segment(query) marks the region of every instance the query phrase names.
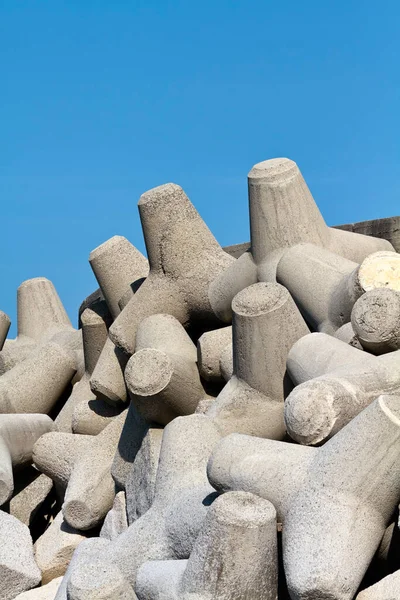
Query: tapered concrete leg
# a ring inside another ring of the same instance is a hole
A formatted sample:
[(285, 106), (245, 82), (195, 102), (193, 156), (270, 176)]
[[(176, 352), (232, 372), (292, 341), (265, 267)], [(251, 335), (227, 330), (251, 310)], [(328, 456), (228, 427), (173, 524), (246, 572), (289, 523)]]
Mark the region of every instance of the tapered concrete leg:
[(3, 349), (4, 343), (7, 337), (11, 322), (7, 314), (2, 311), (0, 311), (0, 351)]
[(79, 458), (74, 464), (67, 488), (63, 508), (63, 515), (68, 524), (77, 529), (86, 530), (98, 525), (112, 507), (115, 495), (115, 485), (111, 475), (111, 466), (126, 417), (125, 411), (112, 422), (97, 436), (93, 438), (93, 442), (88, 446), (86, 455)]
[(387, 353), (400, 348), (400, 292), (394, 290), (389, 288), (378, 288), (367, 292), (355, 303), (351, 315), (351, 320), (352, 326), (357, 337), (363, 348), (376, 355)]
[(35, 442), (44, 434), (53, 430), (54, 426), (53, 422), (48, 416), (39, 414), (19, 415), (4, 414), (0, 416), (0, 506), (10, 499), (14, 489), (13, 478), (13, 468), (24, 466), (32, 461), (32, 453)]
[(124, 236), (114, 236), (99, 246), (90, 253), (89, 262), (96, 277), (113, 318), (115, 318), (120, 312), (118, 302), (128, 289), (135, 281), (148, 275), (148, 264), (146, 259)]
[(107, 338), (99, 358), (90, 379), (90, 388), (97, 398), (113, 405), (127, 402), (127, 392), (123, 373), (129, 357), (124, 354), (116, 347), (109, 337)]
[(48, 413), (62, 394), (75, 373), (75, 362), (73, 356), (57, 344), (51, 342), (39, 347), (25, 360), (3, 375), (0, 381), (0, 411), (4, 413), (10, 412), (25, 413)]
[(278, 521), (283, 522), (290, 500), (305, 483), (310, 465), (315, 457), (317, 449), (283, 442), (234, 433), (223, 438), (215, 447), (209, 460), (207, 468), (208, 478), (212, 486), (219, 492), (238, 491), (245, 491), (250, 492), (268, 500), (273, 504), (277, 512)]
[(293, 343), (306, 334), (308, 329), (288, 291), (278, 284), (268, 283), (259, 283), (245, 289), (236, 296), (232, 304), (233, 314), (233, 365), (234, 375), (207, 411), (207, 415), (214, 419), (225, 435), (234, 432), (246, 433), (281, 440), (285, 434), (283, 418), (283, 397), (291, 388), (291, 383), (286, 375), (286, 362), (288, 353)]
[(39, 277), (25, 281), (19, 286), (17, 294), (17, 306), (18, 336), (26, 336), (38, 342), (40, 341), (44, 334), (58, 331), (63, 328), (72, 328), (71, 323), (52, 282), (43, 277)]
[(380, 542), (400, 497), (400, 396), (381, 396), (360, 414), (318, 451), (309, 471), (309, 476), (303, 488), (296, 494), (286, 515), (283, 533), (283, 545), (285, 572), (291, 597), (301, 600), (310, 598), (346, 600), (352, 599)]
[(187, 600), (195, 595), (200, 599), (212, 598), (217, 600), (238, 598), (276, 600), (277, 596), (277, 579), (278, 575), (276, 513), (272, 504), (252, 494), (244, 492), (230, 492), (220, 497), (212, 504), (188, 561), (157, 561), (145, 563), (140, 569), (135, 587), (139, 600), (181, 599)]
[(396, 571), (396, 572), (386, 577), (374, 585), (364, 590), (357, 595), (356, 600), (394, 600), (400, 597), (400, 571)]
[[(395, 393), (400, 391), (399, 367), (400, 363), (400, 349), (378, 357), (366, 354), (365, 360), (358, 364), (345, 366), (300, 384), (290, 393), (285, 402), (284, 414), (287, 431), (292, 438), (302, 444), (319, 444), (330, 438), (348, 423), (378, 396), (383, 393)], [(350, 350), (358, 351), (347, 346), (346, 353)]]
[(167, 184), (153, 189), (142, 195), (139, 201), (139, 209), (150, 267), (150, 275), (114, 322), (110, 330), (110, 336), (114, 343), (130, 355), (134, 352), (136, 332), (139, 323), (144, 317), (159, 313), (165, 313), (173, 315), (185, 326), (190, 318), (192, 323), (199, 321), (217, 325), (219, 320), (215, 315), (208, 296), (208, 287), (212, 280), (235, 260), (223, 251), (182, 189), (174, 184)]
[(79, 564), (72, 572), (67, 585), (67, 600), (138, 600), (132, 588), (125, 579), (116, 565), (110, 565), (107, 571), (105, 571), (102, 562), (96, 559), (92, 559), (86, 563)]
[(221, 373), (220, 362), (221, 356), (226, 347), (232, 346), (232, 327), (225, 327), (223, 328), (204, 333), (199, 339), (197, 343), (197, 360), (200, 374), (205, 380), (215, 382), (220, 382), (224, 380)]

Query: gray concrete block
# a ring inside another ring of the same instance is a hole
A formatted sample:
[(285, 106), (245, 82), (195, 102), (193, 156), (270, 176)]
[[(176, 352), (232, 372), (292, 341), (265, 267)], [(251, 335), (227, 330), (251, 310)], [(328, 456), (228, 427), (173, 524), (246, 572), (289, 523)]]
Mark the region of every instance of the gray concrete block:
[(34, 553), (36, 562), (42, 574), (42, 585), (45, 585), (53, 579), (64, 575), (74, 552), (78, 545), (86, 538), (82, 533), (71, 527), (65, 522), (61, 510), (50, 525), (34, 544)]
[(126, 480), (127, 513), (129, 525), (130, 525), (148, 511), (154, 500), (157, 473), (163, 435), (163, 429), (149, 428), (142, 442)]
[(288, 353), (293, 343), (309, 331), (288, 291), (281, 285), (274, 283), (259, 283), (245, 289), (236, 296), (232, 304), (233, 312), (233, 364), (234, 374), (205, 414), (213, 419), (224, 434), (235, 432), (246, 433), (274, 439), (283, 439), (285, 432), (283, 417), (283, 398), (291, 388), (291, 383), (286, 376), (286, 362)]
[(213, 382), (221, 382), (225, 381), (221, 371), (220, 361), (224, 351), (228, 348), (232, 348), (232, 327), (229, 326), (206, 332), (198, 339), (197, 346), (197, 361), (200, 374), (205, 380)]
[(366, 292), (355, 304), (352, 310), (351, 317), (352, 326), (356, 336), (363, 348), (376, 355), (378, 355), (400, 349), (400, 292), (389, 288), (383, 287)]
[(208, 598), (230, 600), (238, 598), (277, 600), (278, 563), (277, 548), (276, 513), (271, 503), (250, 493), (242, 492), (230, 492), (217, 498), (208, 511), (205, 521), (188, 560), (174, 561), (148, 561), (140, 568), (135, 589), (139, 600), (188, 600), (195, 597), (204, 600)]
[(400, 571), (396, 571), (396, 572), (384, 578), (377, 583), (360, 592), (356, 597), (356, 600), (397, 600), (400, 596)]
[(170, 315), (163, 314), (149, 316), (140, 323), (137, 330), (135, 354), (129, 359), (125, 369), (125, 381), (132, 401), (137, 408), (139, 413), (148, 421), (165, 425), (177, 416), (193, 414), (200, 399), (204, 396), (205, 392), (200, 380), (199, 372), (197, 366), (197, 354), (196, 347), (179, 321)]
[[(400, 350), (377, 357), (369, 355), (347, 345), (332, 337), (318, 338), (308, 336), (307, 345), (309, 351), (314, 344), (320, 348), (321, 340), (326, 346), (325, 353), (308, 355), (303, 354), (303, 362), (307, 361), (309, 370), (311, 364), (315, 377), (297, 386), (286, 399), (284, 412), (287, 431), (292, 438), (302, 444), (319, 444), (330, 438), (381, 394), (400, 392), (399, 366), (400, 362)], [(349, 362), (343, 366), (322, 374), (317, 373), (316, 363), (333, 362), (333, 356), (330, 352), (331, 347), (341, 347), (343, 356), (357, 356), (357, 363)], [(300, 356), (301, 339), (297, 348), (292, 348), (292, 357), (287, 364), (290, 373), (294, 350)], [(297, 372), (302, 371), (303, 375), (307, 372), (307, 368), (300, 369), (298, 363), (296, 367)], [(329, 355), (329, 361), (324, 361), (322, 357)]]
[(110, 540), (114, 539), (128, 528), (127, 509), (125, 492), (121, 491), (116, 494), (113, 505), (109, 512), (107, 514), (100, 532), (100, 536)]
[(2, 311), (0, 311), (0, 351), (3, 349), (4, 343), (7, 337), (8, 333), (11, 323), (10, 319), (7, 314)]
[(297, 166), (293, 161), (285, 158), (278, 158), (256, 164), (251, 170), (248, 177), (251, 242), (250, 250), (242, 255), (236, 262), (214, 278), (209, 290), (210, 301), (216, 315), (225, 322), (229, 322), (231, 318), (231, 303), (235, 295), (244, 288), (258, 281), (275, 281), (277, 265), (285, 250), (301, 243), (311, 243), (326, 249), (357, 263), (362, 262), (367, 255), (380, 250), (393, 250), (393, 246), (387, 241), (327, 227)]
[(325, 599), (352, 600), (378, 547), (400, 497), (400, 419), (400, 396), (381, 396), (317, 451), (304, 487), (296, 494), (285, 517), (285, 525), (283, 529), (283, 554), (286, 578), (291, 596), (300, 599), (314, 597)]
[[(9, 504), (9, 513), (20, 520), (21, 522), (30, 527), (34, 525), (36, 518), (43, 517), (43, 506), (46, 503), (53, 488), (53, 481), (47, 476), (37, 471), (34, 467), (30, 467), (28, 475), (24, 472), (16, 478), (18, 487), (16, 490), (14, 479), (14, 492)], [(23, 483), (19, 480), (23, 479)]]
[(25, 415), (18, 415), (4, 414), (0, 416), (0, 506), (10, 499), (14, 490), (13, 473), (13, 469), (32, 463), (33, 448), (37, 440), (44, 434), (53, 430), (54, 426), (53, 422), (48, 416), (39, 414)]
[(30, 590), (31, 591), (24, 592), (16, 596), (15, 600), (54, 600), (62, 580), (62, 576), (54, 579), (44, 586)]
[(12, 600), (20, 593), (31, 589), (37, 586), (41, 580), (40, 571), (34, 560), (32, 539), (30, 535), (28, 527), (20, 522), (16, 518), (0, 510), (0, 600)]
[(150, 267), (149, 276), (126, 306), (110, 328), (110, 334), (114, 343), (130, 355), (134, 352), (137, 326), (144, 318), (153, 314), (164, 313), (170, 314), (176, 318), (184, 325), (200, 321), (209, 325), (218, 322), (211, 307), (208, 295), (209, 283), (231, 263), (235, 260), (224, 252), (181, 188), (174, 184), (167, 184), (151, 190), (142, 195), (139, 201), (139, 209)]
[(149, 268), (146, 258), (123, 236), (114, 236), (96, 248), (90, 253), (89, 262), (105, 299), (108, 305), (111, 315), (115, 319), (120, 312), (118, 302), (127, 291), (130, 286), (143, 277), (147, 277)]

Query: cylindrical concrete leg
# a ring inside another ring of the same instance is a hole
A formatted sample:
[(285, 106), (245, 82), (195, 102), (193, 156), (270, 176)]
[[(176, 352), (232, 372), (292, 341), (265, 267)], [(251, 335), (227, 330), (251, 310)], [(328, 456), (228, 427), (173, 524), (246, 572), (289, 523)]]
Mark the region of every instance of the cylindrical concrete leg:
[(278, 561), (277, 548), (276, 513), (274, 506), (268, 501), (247, 492), (228, 492), (215, 500), (209, 510), (203, 527), (192, 551), (180, 584), (180, 592), (185, 599), (195, 593), (218, 600), (222, 600), (228, 597), (246, 598), (250, 600), (276, 600), (277, 594)]
[(85, 562), (77, 565), (72, 572), (67, 585), (67, 600), (136, 600), (136, 596), (130, 584), (126, 581), (121, 572), (116, 565), (109, 565), (104, 570), (104, 561), (92, 558)]
[(400, 497), (400, 396), (380, 396), (319, 450), (309, 469), (309, 475), (302, 489), (296, 494), (286, 515), (283, 536), (284, 565), (290, 595), (294, 598), (316, 598), (324, 600), (353, 598), (389, 523)]
[(148, 274), (148, 264), (146, 259), (124, 236), (114, 236), (99, 246), (90, 253), (89, 262), (102, 291), (111, 313), (114, 319), (121, 312), (118, 303), (121, 298), (126, 292), (132, 283)]
[(0, 380), (0, 411), (4, 413), (8, 412), (27, 413), (48, 413), (62, 394), (75, 373), (75, 363), (74, 356), (57, 344), (51, 342), (38, 347), (29, 357), (2, 376)]
[(90, 308), (85, 309), (81, 315), (82, 332), (85, 363), (85, 369), (88, 374), (92, 374), (108, 336), (108, 328), (111, 324), (111, 317), (105, 301), (99, 301)]
[(120, 349), (116, 347), (109, 337), (107, 338), (90, 379), (90, 386), (93, 393), (99, 398), (112, 405), (127, 402), (127, 392), (123, 372), (129, 357), (122, 353)]
[(352, 310), (351, 319), (352, 326), (357, 337), (363, 347), (370, 352), (376, 355), (387, 353), (400, 348), (400, 292), (394, 290), (389, 288), (378, 288), (367, 292), (356, 302)]
[(71, 323), (52, 282), (47, 279), (42, 277), (38, 277), (23, 282), (19, 287), (17, 293), (17, 308), (18, 336), (26, 336), (31, 338), (38, 342), (46, 332), (67, 326), (72, 327)]
[(0, 351), (3, 349), (4, 343), (7, 337), (11, 322), (7, 314), (2, 311), (0, 311)]
[(221, 356), (226, 347), (232, 346), (232, 327), (226, 327), (210, 331), (205, 333), (198, 339), (197, 346), (197, 360), (200, 374), (205, 380), (213, 382), (219, 382), (223, 381), (220, 365)]

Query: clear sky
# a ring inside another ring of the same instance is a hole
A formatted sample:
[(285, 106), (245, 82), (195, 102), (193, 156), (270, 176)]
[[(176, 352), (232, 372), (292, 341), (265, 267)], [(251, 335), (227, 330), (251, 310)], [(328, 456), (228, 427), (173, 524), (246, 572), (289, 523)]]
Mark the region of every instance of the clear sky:
[(90, 250), (115, 234), (123, 235), (144, 252), (137, 202), (142, 192), (165, 182), (180, 183), (222, 246), (249, 240), (246, 175), (255, 162), (284, 155), (297, 162), (329, 225), (400, 214), (399, 194), (400, 118), (399, 0), (226, 1), (84, 0), (0, 0), (0, 132), (0, 183), (1, 207), (0, 266), (1, 286), (0, 308), (12, 316), (15, 331), (17, 286), (25, 279), (43, 275), (53, 281), (75, 325), (80, 301), (97, 287), (87, 260)]

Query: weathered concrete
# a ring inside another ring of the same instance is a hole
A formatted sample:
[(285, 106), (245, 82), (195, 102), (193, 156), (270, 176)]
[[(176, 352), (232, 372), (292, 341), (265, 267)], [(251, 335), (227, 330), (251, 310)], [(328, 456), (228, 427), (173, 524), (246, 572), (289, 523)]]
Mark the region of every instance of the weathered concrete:
[(352, 600), (389, 524), (400, 497), (399, 457), (400, 449), (400, 396), (381, 396), (356, 417), (320, 449), (308, 448), (281, 442), (234, 434), (225, 438), (215, 447), (208, 464), (209, 481), (220, 491), (236, 489), (254, 493), (273, 502), (277, 509), (278, 517), (283, 523), (283, 544), (285, 571), (291, 598), (302, 600), (317, 598), (321, 600)]
[(119, 568), (133, 586), (135, 582), (137, 569), (147, 560), (158, 560), (182, 558), (188, 558), (204, 520), (213, 490), (207, 480), (206, 471), (207, 462), (213, 448), (220, 438), (219, 432), (210, 419), (202, 415), (192, 415), (185, 417), (178, 417), (165, 427), (157, 474), (154, 500), (150, 508), (113, 542), (107, 555)]
[(275, 439), (283, 439), (285, 432), (283, 417), (283, 398), (291, 388), (291, 383), (286, 376), (286, 362), (288, 353), (294, 342), (308, 333), (308, 329), (288, 291), (281, 285), (274, 283), (259, 283), (245, 289), (235, 297), (232, 304), (233, 314), (233, 355), (234, 375), (210, 407), (206, 414), (213, 419), (224, 434), (237, 432)]
[(137, 327), (144, 318), (153, 314), (162, 313), (171, 314), (184, 325), (198, 321), (209, 326), (218, 322), (211, 307), (208, 295), (209, 283), (235, 260), (225, 253), (217, 242), (184, 192), (177, 184), (167, 184), (151, 190), (142, 195), (139, 201), (139, 209), (150, 267), (149, 276), (126, 306), (110, 328), (110, 336), (114, 343), (130, 355), (134, 352)]
[(0, 600), (13, 600), (19, 593), (32, 589), (40, 583), (40, 572), (34, 560), (32, 540), (27, 526), (18, 521), (19, 520), (14, 517), (0, 510), (0, 533), (1, 537), (0, 552)]
[(59, 345), (52, 341), (38, 347), (24, 360), (5, 373), (0, 379), (0, 413), (47, 413), (51, 410), (66, 388), (76, 371), (74, 357)]
[(163, 435), (163, 429), (149, 428), (136, 455), (135, 460), (129, 473), (126, 482), (127, 513), (129, 525), (130, 525), (148, 511), (154, 500), (157, 473)]
[(211, 484), (218, 492), (245, 491), (257, 495), (270, 501), (276, 509), (278, 522), (283, 522), (291, 499), (305, 483), (310, 466), (318, 449), (246, 435), (234, 433), (223, 438), (215, 447), (210, 457), (207, 468), (208, 478)]
[[(121, 236), (114, 236), (91, 252), (89, 260), (114, 320), (120, 312), (119, 302), (122, 297), (133, 296), (140, 282), (148, 275), (148, 263), (144, 256), (125, 238)], [(127, 401), (127, 395), (123, 374), (127, 360), (126, 356), (108, 339), (104, 345), (96, 366), (93, 371), (90, 383), (92, 391), (98, 399), (113, 404)]]
[(226, 348), (232, 346), (232, 327), (229, 326), (206, 332), (198, 339), (197, 346), (197, 360), (200, 374), (205, 380), (213, 382), (223, 382), (224, 378), (221, 372), (220, 361), (224, 351), (226, 351)]
[(252, 494), (244, 492), (230, 492), (216, 499), (208, 511), (204, 524), (191, 552), (189, 560), (173, 561), (148, 561), (140, 568), (135, 589), (139, 600), (188, 600), (194, 597), (200, 599), (231, 600), (244, 597), (249, 600), (277, 600), (278, 563), (277, 550), (276, 511), (271, 503)]
[(343, 325), (333, 333), (334, 337), (358, 349), (363, 350), (363, 348), (356, 335), (353, 328), (351, 321)]
[(86, 538), (82, 533), (71, 527), (65, 522), (61, 510), (48, 528), (38, 540), (34, 543), (34, 553), (36, 562), (42, 574), (42, 585), (46, 584), (55, 578), (65, 574), (69, 563), (76, 548)]
[(86, 454), (93, 441), (93, 436), (82, 435), (60, 432), (53, 432), (42, 435), (34, 445), (32, 455), (33, 461), (38, 470), (50, 477), (62, 490), (66, 489), (75, 463), (80, 457)]
[(10, 319), (7, 314), (2, 311), (0, 311), (0, 351), (3, 349), (4, 343), (7, 337), (8, 333), (11, 323)]
[(70, 526), (80, 530), (87, 530), (93, 528), (101, 522), (112, 507), (115, 495), (115, 484), (110, 472), (115, 453), (122, 430), (126, 416), (126, 411), (118, 416), (100, 433), (92, 438), (92, 443), (87, 446), (85, 455), (79, 457), (74, 464), (68, 483), (62, 510), (65, 519)]
[(105, 572), (101, 560), (94, 558), (87, 562), (79, 564), (72, 572), (67, 585), (67, 600), (137, 600), (135, 593), (116, 565), (110, 565)]
[(361, 592), (356, 596), (356, 600), (397, 600), (400, 596), (400, 571), (396, 571), (396, 572), (386, 577), (374, 585), (371, 586)]
[(400, 396), (381, 396), (338, 433), (315, 454), (315, 458), (310, 467), (307, 481), (295, 496), (285, 517), (285, 525), (283, 529), (283, 547), (285, 572), (290, 595), (300, 600), (308, 598), (351, 600), (355, 594), (380, 542), (400, 497)]
[(372, 236), (379, 238), (388, 240), (393, 246), (396, 252), (400, 252), (400, 216), (393, 216), (395, 217), (382, 218), (348, 224), (338, 225), (336, 228), (360, 234)]
[(147, 277), (149, 268), (147, 260), (125, 237), (116, 235), (111, 238), (96, 248), (90, 253), (89, 262), (114, 320), (120, 312), (118, 302), (131, 286), (136, 284), (137, 280)]
[(54, 600), (63, 578), (59, 577), (54, 579), (44, 586), (30, 590), (31, 591), (24, 592), (16, 596), (15, 600)]
[(140, 323), (137, 330), (135, 354), (129, 359), (125, 371), (125, 380), (131, 398), (141, 415), (148, 421), (165, 425), (177, 416), (193, 414), (200, 399), (204, 396), (205, 392), (200, 380), (199, 372), (197, 366), (197, 354), (196, 347), (179, 321), (170, 315), (163, 314), (149, 316)]
[(400, 292), (387, 288), (378, 288), (367, 292), (355, 303), (351, 315), (351, 320), (352, 326), (357, 337), (363, 348), (376, 355), (378, 355), (400, 349)]
[[(307, 345), (309, 351), (313, 346), (313, 352), (307, 355), (300, 352), (301, 340), (297, 348), (293, 347), (289, 356), (288, 367), (289, 372), (294, 379), (300, 380), (299, 372), (306, 376), (313, 374), (316, 378), (307, 380), (296, 387), (285, 400), (285, 420), (287, 431), (292, 438), (302, 444), (319, 444), (330, 438), (381, 394), (396, 393), (400, 391), (400, 350), (376, 357), (362, 352), (328, 336), (322, 339), (308, 336)], [(330, 371), (323, 366), (334, 363), (334, 355), (328, 352), (333, 347), (341, 348), (340, 352), (342, 356), (357, 357), (357, 363), (353, 359), (343, 366)], [(292, 376), (293, 367), (292, 362), (295, 350), (297, 355), (296, 376)], [(321, 341), (326, 344), (325, 353), (314, 353), (321, 345)], [(307, 367), (301, 367), (301, 354), (307, 362)]]
[(13, 476), (13, 469), (29, 464), (32, 460), (32, 453), (35, 442), (45, 433), (52, 431), (54, 427), (54, 423), (48, 416), (39, 414), (23, 415), (4, 414), (0, 416), (0, 506), (6, 502), (11, 498), (14, 489)]
[(359, 263), (368, 255), (378, 250), (393, 250), (392, 245), (387, 241), (327, 227), (297, 166), (293, 161), (285, 158), (277, 158), (256, 164), (251, 170), (248, 177), (251, 242), (250, 251), (246, 252), (231, 266), (214, 278), (209, 291), (210, 301), (216, 315), (225, 322), (229, 322), (231, 318), (231, 304), (235, 295), (244, 288), (258, 281), (275, 281), (277, 265), (285, 250), (300, 243), (311, 243), (336, 253), (349, 260)]
[(72, 393), (57, 417), (56, 422), (60, 431), (80, 433), (80, 434), (97, 435), (110, 421), (113, 417), (120, 413), (122, 409), (111, 407), (102, 400), (97, 398), (90, 388), (90, 379), (108, 336), (108, 328), (111, 322), (111, 316), (104, 300), (92, 304), (91, 308), (86, 308), (81, 315), (82, 332), (85, 368), (85, 373), (81, 380), (74, 385)]
[(114, 539), (128, 528), (127, 509), (125, 492), (121, 491), (116, 494), (113, 505), (109, 512), (107, 514), (100, 532), (100, 536), (110, 540)]
[[(29, 527), (33, 526), (36, 520), (48, 518), (48, 513), (51, 509), (52, 502), (49, 498), (53, 488), (53, 481), (47, 476), (37, 471), (37, 469), (31, 466), (18, 473), (14, 480), (14, 488), (13, 495), (8, 504), (8, 511), (3, 505), (3, 509), (7, 512)], [(46, 511), (45, 505), (50, 506)]]

